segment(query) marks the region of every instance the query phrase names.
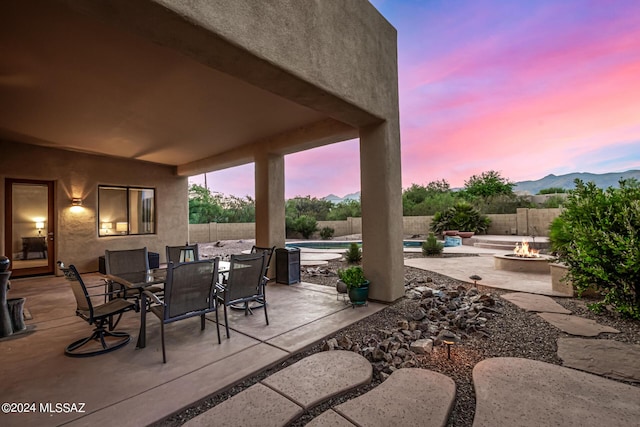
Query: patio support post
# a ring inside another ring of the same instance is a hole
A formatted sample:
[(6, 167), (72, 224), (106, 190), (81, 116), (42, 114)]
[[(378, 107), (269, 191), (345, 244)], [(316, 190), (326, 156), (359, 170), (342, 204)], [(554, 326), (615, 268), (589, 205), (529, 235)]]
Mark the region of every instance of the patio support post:
[(382, 123), (360, 128), (361, 195), (363, 248), (363, 267), (366, 277), (372, 282), (368, 293), (371, 299), (388, 302), (394, 301), (404, 295), (403, 251), (402, 243), (403, 237), (402, 214), (401, 162), (399, 128), (397, 121), (389, 121)]
[[(263, 247), (285, 247), (285, 208), (284, 185), (284, 155), (260, 152), (255, 155), (255, 190), (256, 194), (255, 227), (256, 245)], [(275, 262), (272, 262), (268, 277), (273, 277), (275, 273)]]

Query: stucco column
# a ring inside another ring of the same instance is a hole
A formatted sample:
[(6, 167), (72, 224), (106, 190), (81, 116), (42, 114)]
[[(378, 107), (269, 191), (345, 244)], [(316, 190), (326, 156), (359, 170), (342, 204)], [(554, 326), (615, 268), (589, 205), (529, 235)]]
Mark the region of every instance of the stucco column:
[(363, 249), (363, 267), (366, 277), (372, 282), (368, 293), (371, 299), (390, 302), (404, 296), (403, 250), (402, 243), (403, 238), (402, 215), (401, 160), (398, 122), (385, 122), (360, 129), (361, 193)]
[[(285, 241), (285, 208), (284, 185), (284, 155), (261, 152), (256, 154), (255, 163), (256, 222), (255, 227), (256, 245), (263, 247), (284, 247)], [(275, 274), (275, 254), (273, 255), (270, 271), (270, 278)]]

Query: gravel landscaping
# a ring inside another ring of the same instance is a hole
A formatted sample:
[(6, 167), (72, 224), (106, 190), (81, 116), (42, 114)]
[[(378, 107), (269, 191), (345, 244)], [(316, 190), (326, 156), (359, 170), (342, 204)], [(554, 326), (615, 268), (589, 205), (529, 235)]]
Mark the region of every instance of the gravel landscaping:
[[(490, 357), (520, 357), (560, 365), (556, 342), (559, 337), (570, 337), (547, 323), (535, 313), (527, 312), (499, 297), (508, 292), (463, 282), (433, 272), (405, 267), (405, 286), (407, 298), (402, 298), (381, 311), (341, 331), (332, 337), (272, 368), (235, 386), (224, 392), (157, 425), (162, 426), (179, 425), (261, 380), (267, 376), (311, 354), (331, 348), (347, 348), (365, 355), (374, 365), (373, 383), (333, 399), (302, 415), (293, 425), (301, 426), (331, 407), (366, 392), (380, 383), (397, 367), (417, 367), (432, 370), (451, 377), (456, 383), (456, 402), (448, 422), (448, 426), (472, 426), (475, 409), (475, 397), (472, 380), (472, 369), (478, 362)], [(601, 334), (598, 338), (617, 340), (626, 343), (640, 344), (640, 322), (623, 319), (613, 313), (595, 314), (587, 309), (585, 300), (574, 298), (552, 298), (558, 303), (578, 315), (618, 329), (620, 334)], [(346, 262), (339, 260), (320, 267), (302, 267), (302, 281), (335, 287), (337, 269), (347, 266)], [(202, 249), (201, 253), (223, 255), (251, 248), (252, 241), (222, 242), (220, 246)], [(455, 332), (462, 340), (451, 348), (451, 359), (447, 358), (446, 346), (439, 344), (437, 337), (443, 326)], [(422, 338), (433, 338), (436, 344), (430, 353), (422, 355), (408, 349), (419, 333)], [(419, 254), (404, 254), (408, 257), (422, 256)], [(463, 311), (465, 316), (454, 316)], [(639, 387), (638, 383), (626, 383)]]

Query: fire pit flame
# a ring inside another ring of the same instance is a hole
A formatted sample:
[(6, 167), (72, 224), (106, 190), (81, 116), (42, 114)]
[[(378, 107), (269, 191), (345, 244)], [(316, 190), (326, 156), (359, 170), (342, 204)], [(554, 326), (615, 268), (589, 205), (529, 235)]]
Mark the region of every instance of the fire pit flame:
[(529, 247), (529, 243), (523, 239), (521, 244), (516, 243), (516, 247), (514, 249), (514, 255), (518, 257), (527, 258), (539, 258), (540, 256), (538, 250), (532, 249)]

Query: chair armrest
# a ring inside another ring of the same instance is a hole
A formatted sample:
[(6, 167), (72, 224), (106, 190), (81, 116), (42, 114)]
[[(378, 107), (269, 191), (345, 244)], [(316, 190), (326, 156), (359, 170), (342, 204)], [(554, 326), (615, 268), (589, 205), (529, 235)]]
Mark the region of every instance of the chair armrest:
[(157, 304), (163, 305), (165, 303), (160, 299), (159, 299), (157, 295), (154, 293), (146, 290), (142, 292), (144, 293), (143, 294), (151, 300), (149, 301), (152, 301)]

